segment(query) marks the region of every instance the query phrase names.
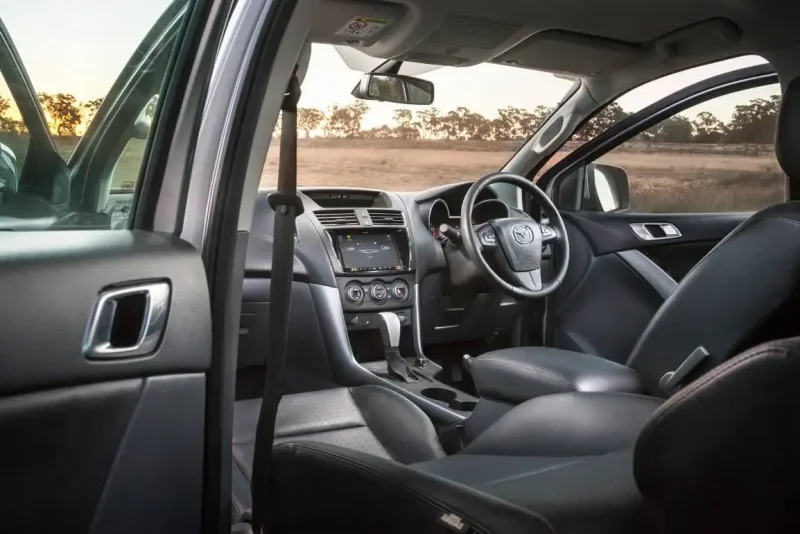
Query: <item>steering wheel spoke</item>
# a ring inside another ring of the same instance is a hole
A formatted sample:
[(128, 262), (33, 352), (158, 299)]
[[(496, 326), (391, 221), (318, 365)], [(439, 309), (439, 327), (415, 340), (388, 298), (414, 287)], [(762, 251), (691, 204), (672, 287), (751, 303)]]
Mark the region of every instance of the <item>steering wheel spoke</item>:
[(513, 280), (519, 285), (530, 291), (541, 291), (542, 287), (541, 269), (539, 268), (531, 271), (519, 272), (513, 273)]
[(555, 229), (550, 226), (546, 225), (540, 225), (542, 236), (542, 243), (544, 244), (558, 240), (558, 235)]
[(498, 247), (497, 237), (495, 231), (489, 223), (483, 223), (474, 227), (474, 231), (481, 248), (483, 250), (491, 251)]

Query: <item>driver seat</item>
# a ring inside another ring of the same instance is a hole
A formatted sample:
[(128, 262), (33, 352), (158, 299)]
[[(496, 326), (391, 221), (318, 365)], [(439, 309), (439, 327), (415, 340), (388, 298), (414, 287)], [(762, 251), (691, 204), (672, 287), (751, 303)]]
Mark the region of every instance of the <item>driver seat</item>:
[[(550, 534), (624, 533), (796, 532), (800, 526), (794, 484), (800, 472), (800, 433), (796, 430), (800, 407), (796, 385), (800, 374), (800, 337), (762, 345), (727, 362), (690, 385), (662, 405), (652, 417), (631, 410), (629, 401), (615, 407), (626, 410), (607, 424), (618, 425), (630, 418), (645, 421), (634, 447), (608, 441), (604, 452), (598, 446), (577, 448), (569, 435), (554, 437), (551, 430), (532, 419), (532, 406), (541, 400), (572, 397), (587, 401), (631, 395), (615, 394), (555, 395), (532, 400), (512, 409), (462, 451), (446, 457), (429, 419), (411, 401), (378, 385), (286, 396), (282, 402), (277, 429), (280, 437), (273, 452), (272, 532), (336, 532), (433, 533), (458, 532)], [(240, 442), (233, 447), (240, 478), (247, 473), (253, 450)], [(246, 482), (238, 490), (234, 481), (234, 499), (240, 508), (250, 506)], [(655, 400), (638, 396), (644, 407)], [(245, 425), (240, 420), (234, 429), (240, 433)]]
[[(623, 366), (595, 356), (545, 347), (522, 347), (489, 352), (471, 360), (468, 367), (481, 397), (513, 405), (539, 395), (570, 391), (612, 391), (635, 392), (663, 398), (740, 352), (761, 342), (800, 334), (800, 328), (789, 310), (800, 301), (797, 279), (800, 274), (800, 202), (787, 202), (761, 210), (741, 224), (704, 257), (685, 277), (657, 312), (643, 332)], [(785, 90), (778, 118), (775, 152), (783, 170), (791, 179), (800, 180), (800, 153), (796, 150), (800, 133), (800, 79), (793, 79)], [(681, 381), (677, 376), (664, 388), (665, 375), (676, 372), (682, 365), (687, 372)]]

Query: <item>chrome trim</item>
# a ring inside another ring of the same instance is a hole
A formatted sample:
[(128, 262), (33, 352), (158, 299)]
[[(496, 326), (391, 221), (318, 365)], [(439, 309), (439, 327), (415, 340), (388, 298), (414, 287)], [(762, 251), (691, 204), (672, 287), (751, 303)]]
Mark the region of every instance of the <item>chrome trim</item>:
[[(170, 285), (166, 282), (148, 283), (111, 290), (102, 293), (96, 303), (89, 323), (85, 332), (83, 343), (83, 352), (86, 357), (92, 359), (114, 359), (147, 356), (154, 352), (161, 339), (167, 319), (171, 292)], [(111, 338), (113, 323), (119, 299), (144, 293), (146, 300), (146, 308), (140, 331), (136, 341), (133, 345), (125, 347), (115, 347), (111, 345)]]
[[(674, 239), (678, 238), (682, 236), (681, 232), (672, 223), (666, 222), (646, 222), (642, 223), (630, 223), (629, 226), (637, 237), (643, 241), (654, 241)], [(651, 232), (648, 227), (658, 227), (666, 234), (663, 236), (654, 236)]]
[(414, 347), (416, 352), (416, 356), (420, 359), (427, 360), (423, 350), (421, 333), (420, 310), (420, 299), (419, 284), (415, 282), (413, 288), (414, 294), (413, 298), (412, 321), (412, 332), (414, 340)]
[(434, 330), (438, 331), (443, 330), (447, 330), (455, 328), (457, 328), (461, 325), (444, 325), (440, 326), (436, 326), (435, 325)]
[(443, 199), (439, 198), (432, 202), (430, 207), (428, 210), (427, 225), (427, 229), (430, 231), (433, 227), (431, 219), (431, 215), (433, 212), (434, 207), (437, 203), (441, 203), (444, 205), (448, 220), (452, 220), (453, 216), (450, 214), (448, 205)]
[(385, 311), (386, 312), (379, 312), (376, 316), (378, 319), (380, 332), (381, 332), (385, 347), (391, 348), (395, 348), (399, 347), (401, 326), (397, 313)]

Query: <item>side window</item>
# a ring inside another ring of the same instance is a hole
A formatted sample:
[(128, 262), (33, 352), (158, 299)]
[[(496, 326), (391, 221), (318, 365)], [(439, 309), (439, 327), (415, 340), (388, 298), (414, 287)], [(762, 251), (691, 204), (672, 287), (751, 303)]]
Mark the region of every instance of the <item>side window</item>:
[(623, 188), (616, 187), (627, 179), (629, 190), (629, 212), (654, 213), (690, 213), (755, 211), (785, 200), (785, 177), (775, 157), (773, 140), (780, 101), (780, 85), (774, 84), (724, 95), (687, 109), (661, 122), (602, 156), (586, 168), (587, 177), (595, 185), (601, 210), (608, 211), (620, 208), (617, 191), (624, 195)]
[[(55, 24), (35, 29), (28, 23), (35, 13), (43, 11), (42, 0), (31, 0), (10, 10), (4, 10), (0, 26), (4, 38), (0, 43), (14, 43), (0, 50), (0, 70), (5, 80), (0, 89), (0, 180), (6, 162), (6, 175), (15, 174), (18, 190), (0, 197), (0, 229), (39, 230), (55, 228), (127, 229), (150, 137), (159, 113), (158, 96), (171, 75), (172, 57), (180, 43), (192, 0), (159, 0), (143, 5), (115, 0), (108, 2), (76, 33)], [(41, 35), (65, 43), (57, 55), (41, 43)], [(100, 58), (87, 55), (85, 50), (103, 50)], [(126, 31), (108, 34), (108, 27), (124, 27)], [(22, 116), (36, 124), (23, 124)]]

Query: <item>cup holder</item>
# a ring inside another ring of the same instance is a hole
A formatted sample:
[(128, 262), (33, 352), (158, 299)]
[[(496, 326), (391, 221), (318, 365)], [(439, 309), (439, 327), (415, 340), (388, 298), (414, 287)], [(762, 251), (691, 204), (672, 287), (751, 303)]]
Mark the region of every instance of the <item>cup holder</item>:
[(432, 400), (445, 403), (447, 407), (453, 410), (464, 411), (473, 411), (475, 408), (477, 403), (472, 401), (459, 401), (457, 398), (458, 394), (455, 391), (443, 388), (433, 387), (424, 389), (420, 392), (423, 396)]

